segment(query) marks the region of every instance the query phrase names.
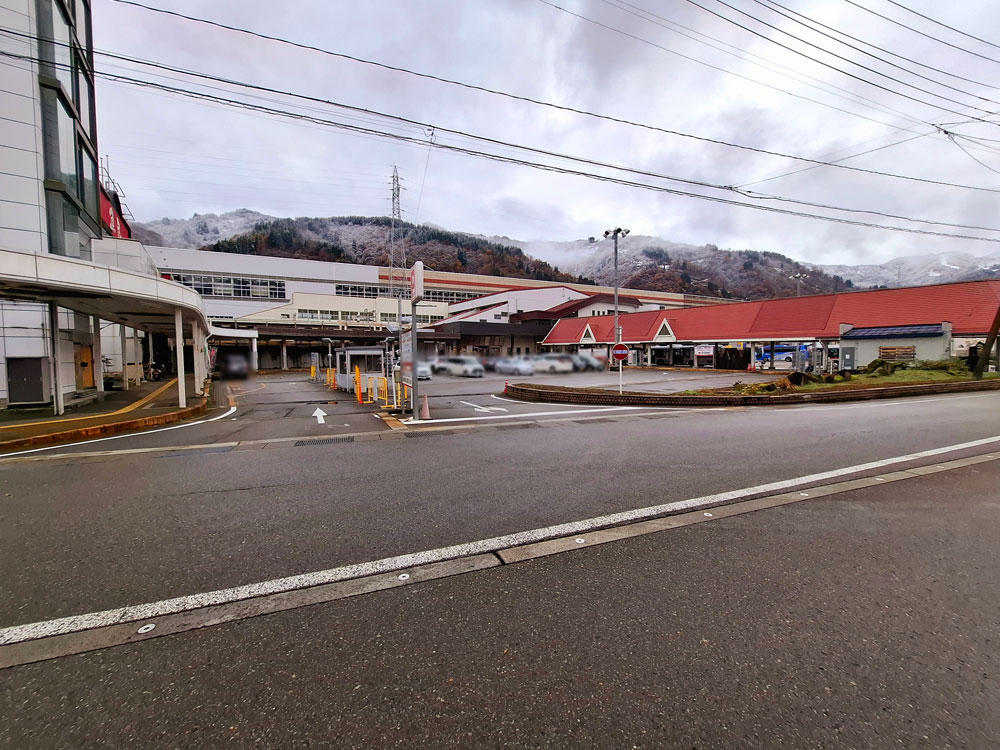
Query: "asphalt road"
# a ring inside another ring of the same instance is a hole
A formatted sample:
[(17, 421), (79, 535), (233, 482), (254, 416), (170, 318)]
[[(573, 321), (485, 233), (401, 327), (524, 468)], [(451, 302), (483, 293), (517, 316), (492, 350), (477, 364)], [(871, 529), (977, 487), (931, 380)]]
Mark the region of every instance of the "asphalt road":
[[(110, 747), (610, 747), (787, 748), (992, 747), (1000, 733), (1000, 651), (1000, 574), (995, 543), (1000, 527), (996, 490), (1000, 467), (993, 463), (756, 512), (549, 557), (0, 672), (0, 746), (13, 748)], [(281, 549), (289, 537), (274, 537), (270, 546)], [(62, 545), (78, 543), (56, 528)], [(135, 513), (145, 507), (145, 497), (134, 497)]]

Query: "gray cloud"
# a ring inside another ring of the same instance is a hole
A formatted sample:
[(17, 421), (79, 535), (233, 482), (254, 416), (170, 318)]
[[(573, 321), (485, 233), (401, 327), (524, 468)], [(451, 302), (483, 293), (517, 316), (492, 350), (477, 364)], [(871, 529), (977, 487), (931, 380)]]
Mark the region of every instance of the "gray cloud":
[[(994, 244), (887, 232), (788, 217), (617, 186), (434, 151), (427, 161), (427, 148), (239, 110), (102, 81), (98, 87), (100, 147), (138, 220), (249, 208), (277, 215), (387, 214), (390, 167), (397, 165), (404, 180), (403, 217), (468, 231), (527, 238), (578, 239), (615, 224), (680, 242), (781, 251), (812, 262), (866, 262), (941, 250), (981, 253), (994, 250)], [(480, 3), (449, 0), (297, 3), (174, 0), (162, 6), (349, 54), (669, 128), (805, 156), (833, 159), (924, 132), (930, 135), (847, 162), (861, 167), (1000, 188), (1000, 176), (978, 164), (930, 127), (838, 98), (696, 43), (598, 0), (556, 0), (566, 8), (702, 61), (792, 92), (780, 93), (587, 23), (533, 0)], [(323, 98), (544, 149), (729, 185), (803, 167), (801, 163), (604, 122), (415, 78), (149, 13), (107, 0), (96, 0), (94, 12), (96, 47)], [(755, 190), (810, 201), (954, 222), (996, 226), (993, 195), (822, 168), (752, 186)], [(872, 88), (736, 29), (689, 5), (634, 1), (641, 6), (743, 50), (907, 113), (923, 123), (956, 122), (960, 117)], [(815, 1), (798, 3), (795, 10), (923, 62), (985, 82), (1000, 80), (993, 64), (927, 40), (845, 5)], [(251, 96), (221, 85), (214, 93), (426, 140), (424, 129), (272, 95)], [(911, 7), (971, 32), (996, 27), (1000, 9), (986, 3), (941, 4), (912, 0)], [(886, 13), (990, 55), (988, 49), (894, 9)], [(976, 157), (1000, 171), (999, 143), (965, 143)], [(986, 138), (1000, 138), (997, 126), (969, 122), (949, 128)], [(792, 97), (794, 93), (893, 124), (890, 128)], [(926, 88), (935, 85), (868, 59), (867, 63)], [(438, 131), (437, 142), (484, 149), (483, 145)], [(141, 76), (208, 91), (190, 79), (168, 80), (141, 68)], [(988, 97), (996, 92), (939, 75), (959, 88)], [(767, 11), (748, 0), (733, 0), (749, 12), (762, 16)], [(776, 25), (804, 36), (802, 28), (772, 16)], [(125, 72), (99, 56), (97, 65), (108, 72)], [(923, 226), (858, 214), (865, 221)], [(493, 153), (533, 158), (507, 148), (492, 147)], [(939, 87), (938, 92), (975, 104), (976, 100)]]

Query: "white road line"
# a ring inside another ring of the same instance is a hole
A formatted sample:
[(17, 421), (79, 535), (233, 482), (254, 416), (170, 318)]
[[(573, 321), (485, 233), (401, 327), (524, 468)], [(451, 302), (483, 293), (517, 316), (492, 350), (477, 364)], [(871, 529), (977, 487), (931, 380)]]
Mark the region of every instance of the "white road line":
[[(566, 408), (585, 409), (605, 409), (609, 407), (594, 405), (589, 406), (583, 405), (576, 405), (568, 404), (564, 405), (553, 403), (546, 403), (545, 405), (551, 407), (556, 407), (565, 406)], [(501, 401), (521, 405), (529, 405), (531, 402), (507, 398), (492, 394), (491, 398)], [(677, 407), (634, 406), (633, 406), (624, 407), (630, 409), (651, 409), (678, 410)]]
[(156, 429), (119, 435), (67, 444), (56, 445), (4, 454), (0, 454), (0, 459), (46, 451), (91, 444), (93, 443), (147, 435), (160, 432), (185, 428), (216, 421), (224, 418), (236, 411), (237, 407), (230, 407), (226, 412), (213, 418)]
[[(626, 406), (613, 406), (609, 407), (592, 407), (585, 409), (580, 409), (522, 413), (473, 417), (445, 418), (438, 419), (420, 420), (414, 423), (420, 425), (474, 421), (504, 419), (524, 419), (541, 416), (572, 414), (580, 414), (600, 412), (641, 410), (646, 407)], [(413, 420), (402, 420), (404, 424), (414, 424)]]
[(956, 444), (780, 481), (627, 511), (461, 544), (255, 583), (214, 591), (79, 615), (13, 626), (0, 629), (0, 646), (46, 637), (141, 620), (303, 588), (373, 575), (405, 568), (496, 551), (507, 548), (650, 518), (739, 500), (756, 495), (780, 492), (798, 486), (929, 457), (1000, 442), (1000, 435)]
[(990, 397), (996, 397), (998, 393), (990, 393), (963, 395), (948, 395), (931, 398), (902, 398), (894, 400), (877, 401), (860, 404), (820, 406), (816, 405), (800, 405), (800, 408), (806, 408), (815, 411), (854, 409), (907, 405), (911, 404), (979, 398)]

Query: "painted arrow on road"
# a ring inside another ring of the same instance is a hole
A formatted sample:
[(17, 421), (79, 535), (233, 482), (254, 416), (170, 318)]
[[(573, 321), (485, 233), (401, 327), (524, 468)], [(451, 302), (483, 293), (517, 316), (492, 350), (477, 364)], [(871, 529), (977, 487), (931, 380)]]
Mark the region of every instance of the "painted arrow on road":
[(317, 407), (311, 416), (316, 418), (318, 424), (325, 424), (325, 416), (328, 416), (321, 408)]
[(469, 402), (461, 401), (459, 403), (472, 407), (475, 411), (487, 413), (495, 411), (502, 412), (507, 412), (508, 409), (501, 407), (490, 407), (477, 405)]

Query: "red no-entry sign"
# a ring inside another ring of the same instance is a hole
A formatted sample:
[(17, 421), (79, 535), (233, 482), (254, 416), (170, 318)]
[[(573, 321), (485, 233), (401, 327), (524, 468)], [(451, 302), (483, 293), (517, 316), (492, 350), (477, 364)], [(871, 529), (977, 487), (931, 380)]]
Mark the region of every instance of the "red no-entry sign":
[(611, 353), (614, 358), (619, 361), (623, 361), (627, 359), (629, 355), (629, 350), (627, 346), (623, 344), (617, 344), (612, 347)]

